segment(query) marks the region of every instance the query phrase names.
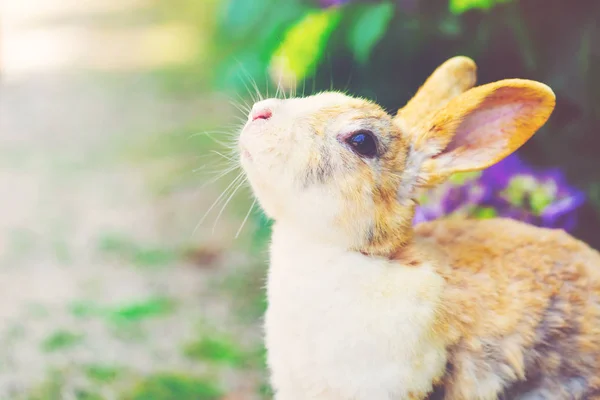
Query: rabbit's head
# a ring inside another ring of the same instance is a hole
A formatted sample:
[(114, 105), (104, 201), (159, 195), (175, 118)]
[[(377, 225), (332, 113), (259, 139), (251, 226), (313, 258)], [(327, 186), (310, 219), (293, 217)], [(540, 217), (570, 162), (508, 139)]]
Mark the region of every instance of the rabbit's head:
[(332, 245), (345, 247), (373, 255), (387, 256), (410, 239), (417, 189), (441, 183), (453, 173), (483, 169), (501, 160), (525, 143), (548, 119), (554, 107), (555, 97), (550, 88), (538, 82), (514, 79), (501, 81), (473, 88), (475, 81), (475, 64), (465, 57), (455, 57), (439, 67), (406, 105), (395, 115), (390, 115), (375, 103), (335, 92), (327, 92), (304, 98), (270, 99), (256, 103), (239, 138), (241, 161), (254, 192), (266, 213), (278, 223)]

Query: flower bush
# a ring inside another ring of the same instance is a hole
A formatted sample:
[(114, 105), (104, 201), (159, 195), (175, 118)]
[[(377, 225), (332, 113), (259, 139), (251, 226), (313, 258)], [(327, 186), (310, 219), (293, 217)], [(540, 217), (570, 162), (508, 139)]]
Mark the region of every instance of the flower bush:
[(542, 170), (533, 168), (521, 160), (517, 154), (514, 154), (480, 173), (467, 173), (454, 175), (449, 181), (425, 194), (420, 200), (420, 204), (417, 208), (414, 222), (418, 223), (444, 217), (460, 217), (481, 218), (504, 217), (520, 220), (539, 226), (563, 229), (571, 232), (577, 225), (577, 210), (585, 201), (584, 193), (570, 185), (562, 171), (558, 168)]
[(215, 55), (210, 80), (219, 88), (242, 94), (253, 90), (254, 82), (262, 93), (274, 93), (277, 86), (287, 92), (306, 94), (333, 89), (372, 99), (391, 113), (404, 105), (435, 67), (452, 56), (465, 55), (475, 60), (478, 66), (478, 84), (516, 77), (544, 82), (556, 92), (557, 106), (550, 120), (518, 153), (532, 165), (527, 165), (514, 155), (479, 175), (455, 177), (452, 182), (427, 195), (418, 211), (416, 222), (442, 216), (465, 216), (483, 218), (494, 216), (517, 218), (537, 225), (565, 228), (594, 247), (600, 248), (600, 164), (598, 160), (600, 115), (600, 54), (594, 38), (600, 37), (600, 0), (584, 0), (570, 2), (563, 0), (285, 0), (217, 0), (222, 4), (214, 37)]

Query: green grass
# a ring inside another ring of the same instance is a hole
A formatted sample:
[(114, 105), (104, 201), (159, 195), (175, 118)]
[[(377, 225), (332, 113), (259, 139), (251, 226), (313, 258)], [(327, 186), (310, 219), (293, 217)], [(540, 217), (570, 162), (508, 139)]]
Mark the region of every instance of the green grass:
[(182, 257), (181, 252), (173, 249), (138, 244), (132, 239), (120, 234), (104, 234), (98, 240), (98, 249), (103, 253), (116, 256), (123, 259), (127, 260), (135, 265), (145, 267), (159, 267), (168, 265)]
[[(65, 399), (65, 377), (63, 373), (56, 371), (52, 371), (46, 379), (30, 391), (26, 397), (27, 400), (61, 400)], [(77, 400), (105, 400), (102, 396), (90, 390), (74, 388), (69, 390), (70, 397), (69, 398)]]
[(241, 321), (245, 323), (254, 323), (263, 316), (267, 306), (267, 300), (265, 287), (266, 273), (266, 266), (263, 261), (259, 261), (239, 266), (235, 273), (224, 278), (220, 283), (220, 290), (233, 298), (232, 310)]
[(173, 300), (163, 297), (152, 297), (141, 301), (131, 303), (111, 310), (109, 316), (112, 320), (118, 323), (123, 322), (138, 322), (145, 319), (163, 316), (170, 314), (175, 308), (175, 304)]
[(152, 296), (147, 298), (113, 307), (104, 307), (85, 300), (75, 302), (70, 305), (70, 310), (73, 315), (79, 318), (99, 317), (103, 317), (112, 322), (117, 324), (128, 323), (134, 323), (151, 318), (161, 317), (172, 313), (176, 308), (176, 304), (174, 300), (163, 296)]
[(209, 379), (197, 377), (180, 373), (163, 373), (150, 376), (142, 380), (129, 392), (120, 397), (122, 400), (216, 400), (221, 398), (223, 394), (222, 389)]
[(70, 348), (77, 345), (83, 341), (83, 335), (75, 333), (65, 330), (58, 330), (53, 333), (46, 338), (42, 343), (42, 349), (46, 352), (51, 352), (65, 349)]
[(167, 316), (173, 313), (177, 308), (177, 303), (172, 299), (162, 296), (152, 296), (135, 301), (115, 306), (103, 306), (90, 301), (82, 300), (72, 303), (69, 307), (71, 314), (78, 318), (100, 318), (104, 320), (114, 332), (115, 336), (122, 340), (138, 343), (142, 341), (146, 338), (145, 328), (141, 323), (149, 319), (159, 318)]
[(222, 336), (205, 336), (196, 341), (187, 344), (184, 349), (184, 353), (188, 358), (199, 360), (232, 365), (233, 366), (241, 366), (245, 360), (245, 356), (242, 350), (232, 341)]
[(69, 305), (69, 309), (72, 315), (78, 318), (87, 318), (95, 316), (102, 315), (103, 309), (94, 303), (89, 301), (82, 300), (80, 301), (76, 301)]
[(258, 210), (251, 214), (247, 224), (247, 229), (251, 230), (252, 234), (245, 246), (254, 260), (247, 265), (240, 266), (235, 273), (228, 276), (223, 280), (222, 290), (228, 292), (234, 300), (237, 315), (245, 322), (253, 322), (262, 317), (267, 307), (267, 301), (265, 285), (267, 270), (266, 260), (269, 254), (266, 251), (271, 232), (272, 221), (267, 218), (262, 211)]
[(91, 364), (86, 366), (84, 370), (87, 377), (92, 380), (99, 383), (111, 383), (116, 380), (121, 376), (123, 370), (122, 368), (110, 365), (95, 364)]

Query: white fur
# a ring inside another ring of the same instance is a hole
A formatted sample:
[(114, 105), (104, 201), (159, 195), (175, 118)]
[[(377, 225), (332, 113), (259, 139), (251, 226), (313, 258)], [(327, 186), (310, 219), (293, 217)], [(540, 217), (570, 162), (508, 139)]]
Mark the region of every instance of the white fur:
[[(408, 266), (382, 258), (370, 257), (348, 250), (365, 244), (366, 233), (374, 224), (373, 186), (368, 179), (363, 182), (351, 180), (364, 163), (377, 166), (356, 156), (339, 137), (362, 127), (372, 128), (362, 109), (363, 103), (337, 93), (326, 93), (304, 99), (268, 100), (255, 106), (269, 108), (273, 115), (267, 120), (248, 121), (240, 136), (241, 160), (254, 192), (266, 213), (275, 220), (268, 285), (268, 307), (265, 323), (266, 342), (272, 385), (276, 391), (275, 400), (399, 400), (422, 397), (431, 390), (433, 381), (444, 374), (446, 362), (446, 350), (441, 336), (433, 331), (444, 283), (430, 265)], [(326, 181), (307, 185), (301, 183), (313, 157), (320, 155), (326, 145), (331, 174)]]
[(324, 245), (278, 223), (274, 227), (268, 283), (268, 296), (269, 304), (265, 324), (268, 359), (277, 400), (313, 399), (350, 400), (396, 400), (409, 399), (411, 394), (423, 394), (431, 389), (433, 380), (443, 374), (446, 362), (445, 346), (432, 330), (444, 282), (428, 265), (417, 267), (405, 266), (393, 261), (368, 257), (336, 247)]
[[(317, 111), (324, 109), (335, 109), (349, 102), (353, 104), (357, 101), (339, 93), (331, 92), (300, 99), (268, 99), (254, 105), (254, 109), (269, 108), (273, 116), (268, 120), (248, 121), (239, 138), (239, 145), (242, 150), (241, 163), (262, 208), (268, 216), (278, 221), (286, 220), (300, 230), (329, 243), (349, 248), (364, 245), (364, 233), (372, 227), (373, 215), (363, 210), (373, 210), (372, 188), (369, 182), (354, 185), (353, 192), (359, 198), (350, 198), (338, 189), (363, 161), (354, 156), (347, 146), (339, 142), (338, 136), (365, 126), (360, 108), (356, 106), (337, 116), (329, 116), (323, 122), (314, 116)], [(311, 156), (318, 155), (322, 147), (328, 147), (328, 157), (335, 175), (327, 184), (299, 187), (298, 180), (306, 172)], [(351, 212), (353, 218), (342, 223), (339, 215)]]

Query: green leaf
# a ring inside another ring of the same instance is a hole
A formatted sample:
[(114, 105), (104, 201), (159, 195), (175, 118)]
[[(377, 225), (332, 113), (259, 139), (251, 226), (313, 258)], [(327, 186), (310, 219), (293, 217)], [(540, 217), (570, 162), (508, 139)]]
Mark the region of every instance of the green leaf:
[(488, 10), (498, 4), (503, 3), (508, 3), (514, 0), (449, 0), (449, 10), (454, 14), (461, 14), (465, 12), (473, 9)]
[(516, 40), (523, 60), (526, 67), (529, 71), (534, 71), (536, 67), (536, 49), (529, 32), (529, 28), (519, 8), (515, 6), (510, 8), (510, 16), (508, 19), (508, 23), (512, 30)]
[(220, 19), (220, 26), (222, 30), (228, 34), (230, 38), (240, 38), (247, 34), (250, 34), (252, 29), (257, 25), (266, 14), (274, 0), (230, 0), (223, 3), (224, 7), (221, 12)]
[(440, 33), (445, 36), (450, 37), (456, 37), (461, 34), (462, 30), (461, 20), (458, 16), (449, 14), (439, 22), (439, 26), (438, 28)]
[(339, 8), (329, 8), (331, 9), (319, 10), (310, 12), (287, 30), (280, 45), (271, 56), (271, 69), (285, 85), (294, 83), (310, 75), (322, 58), (330, 35), (340, 22), (341, 12)]
[(394, 10), (394, 5), (390, 2), (383, 2), (379, 4), (369, 5), (360, 15), (354, 23), (349, 33), (348, 41), (351, 49), (357, 62), (364, 64), (368, 59), (374, 47), (384, 35), (393, 16)]
[(479, 171), (476, 171), (472, 172), (468, 172), (456, 173), (449, 178), (449, 181), (454, 184), (458, 185), (462, 185), (468, 182), (470, 182), (477, 179), (481, 176), (481, 172)]
[(480, 219), (489, 219), (497, 217), (498, 214), (496, 210), (492, 207), (482, 207), (475, 209), (474, 214), (475, 218)]

